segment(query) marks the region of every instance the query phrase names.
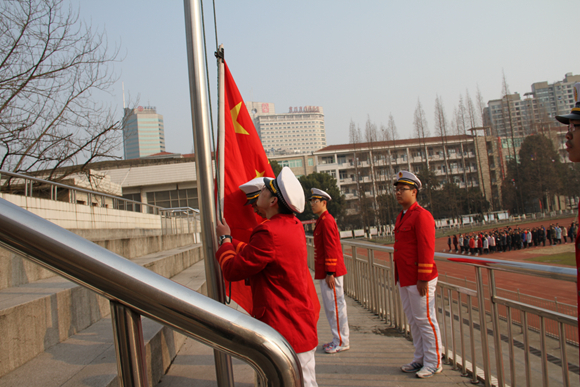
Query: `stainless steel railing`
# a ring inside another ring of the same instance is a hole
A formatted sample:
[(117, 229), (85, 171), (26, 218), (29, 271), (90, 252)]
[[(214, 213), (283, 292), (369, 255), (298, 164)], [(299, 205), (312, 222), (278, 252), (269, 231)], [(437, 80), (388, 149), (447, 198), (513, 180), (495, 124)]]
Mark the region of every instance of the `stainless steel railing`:
[[(473, 267), (475, 280), (473, 288), (443, 281), (440, 274), (437, 291), (438, 321), (440, 325), (446, 361), (465, 375), (469, 375), (475, 384), (480, 378), (486, 385), (513, 386), (524, 384), (530, 386), (540, 380), (543, 386), (554, 385), (570, 386), (570, 380), (578, 379), (578, 321), (576, 311), (571, 309), (566, 313), (511, 298), (507, 293), (500, 296), (496, 282), (496, 272), (505, 272), (529, 276), (529, 283), (540, 287), (542, 278), (550, 278), (570, 284), (570, 289), (575, 295), (576, 269), (491, 259), (466, 257), (462, 255), (435, 253), (435, 261), (451, 263), (455, 267)], [(345, 277), (345, 293), (376, 314), (392, 327), (399, 329), (408, 337), (410, 333), (400, 300), (393, 272), (393, 248), (370, 243), (342, 240), (342, 246), (348, 273)], [(307, 237), (310, 267), (314, 268), (313, 237)]]
[(112, 208), (117, 210), (152, 214), (160, 216), (162, 234), (193, 233), (196, 242), (199, 242), (200, 224), (199, 210), (188, 207), (165, 208), (120, 197), (113, 195), (42, 179), (31, 176), (0, 170), (0, 187), (3, 192), (31, 197), (35, 197), (52, 200), (91, 206)]
[(53, 224), (5, 200), (0, 199), (0, 245), (31, 260), (36, 263), (96, 292), (110, 300), (118, 363), (120, 386), (148, 386), (144, 360), (145, 356), (140, 316), (145, 316), (177, 330), (216, 349), (246, 361), (255, 368), (260, 379), (273, 386), (302, 386), (302, 374), (296, 354), (286, 340), (272, 328), (261, 322), (152, 272), (85, 239)]

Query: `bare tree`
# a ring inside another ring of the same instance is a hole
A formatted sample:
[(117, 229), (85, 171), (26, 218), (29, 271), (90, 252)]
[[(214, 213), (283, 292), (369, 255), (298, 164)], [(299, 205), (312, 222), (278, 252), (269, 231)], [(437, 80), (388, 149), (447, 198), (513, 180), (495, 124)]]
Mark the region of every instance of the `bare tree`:
[(454, 111), (451, 123), (450, 122), (451, 133), (455, 135), (459, 135), (463, 134), (464, 130), (464, 128), (462, 125), (462, 119), (458, 107), (454, 107)]
[(372, 187), (372, 193), (374, 206), (375, 218), (375, 225), (379, 219), (380, 219), (378, 215), (378, 204), (377, 200), (378, 192), (380, 191), (376, 180), (378, 171), (377, 170), (377, 157), (380, 152), (377, 148), (377, 143), (379, 139), (379, 135), (377, 130), (377, 126), (370, 120), (370, 116), (367, 116), (367, 120), (365, 124), (365, 139), (367, 143), (368, 148), (368, 152), (370, 172)]
[(423, 139), (430, 136), (430, 132), (429, 131), (425, 113), (423, 109), (421, 104), (420, 99), (418, 99), (416, 108), (414, 114), (414, 118), (413, 122), (414, 128), (414, 134), (416, 138)]
[(390, 141), (394, 141), (398, 139), (399, 139), (398, 131), (393, 117), (392, 113), (389, 114), (389, 119), (387, 125), (387, 130), (389, 138), (387, 139)]
[(435, 107), (435, 126), (436, 134), (441, 137), (443, 149), (444, 160), (445, 166), (446, 179), (449, 183), (449, 168), (447, 152), (447, 147), (448, 125), (446, 114), (444, 109), (442, 100), (440, 96), (436, 96)]
[[(473, 102), (470, 96), (469, 91), (470, 90), (466, 90), (466, 111), (469, 122), (470, 127), (473, 128), (480, 126), (478, 122), (478, 115)], [(478, 88), (478, 99), (479, 97), (480, 99), (481, 95)], [(481, 126), (483, 126), (483, 122), (481, 120)], [(479, 115), (481, 119), (482, 118), (480, 113)], [(483, 107), (482, 110), (483, 112)]]
[(468, 124), (467, 119), (468, 121), (468, 116), (467, 109), (465, 106), (463, 99), (463, 97), (460, 93), (459, 99), (458, 110), (458, 116), (457, 116), (459, 120), (458, 125), (462, 130), (462, 132), (457, 134), (467, 134)]
[(118, 58), (119, 48), (109, 49), (104, 32), (96, 32), (79, 20), (79, 12), (66, 7), (64, 0), (21, 0), (2, 2), (0, 24), (0, 168), (18, 172), (52, 169), (51, 178), (56, 168), (81, 162), (85, 165), (91, 162), (113, 157), (122, 140), (120, 133), (121, 125), (114, 117), (114, 112), (110, 107), (93, 101), (94, 94), (108, 91), (116, 80), (111, 72), (111, 64)]
[[(479, 88), (479, 86), (477, 86), (476, 93), (476, 103), (478, 111), (478, 115), (480, 118), (481, 125), (483, 126), (485, 121), (484, 119), (484, 115), (485, 103), (483, 97)], [(497, 136), (497, 133), (492, 133), (492, 134)]]
[[(510, 138), (508, 141), (508, 155), (509, 153), (514, 161), (516, 173), (516, 191), (519, 191), (519, 195), (516, 194), (516, 203), (519, 213), (523, 213), (524, 206), (522, 200), (522, 194), (520, 188), (521, 183), (520, 178), (519, 165), (516, 152), (515, 145), (515, 138), (510, 99), (510, 93), (505, 74), (502, 70), (502, 92), (503, 96), (502, 101), (503, 115), (508, 118), (508, 122), (510, 131)], [(506, 121), (504, 117), (504, 126)], [(510, 145), (510, 141), (511, 139), (511, 147)], [(510, 147), (512, 152), (510, 153)], [(518, 199), (518, 195), (519, 197), (519, 202)]]

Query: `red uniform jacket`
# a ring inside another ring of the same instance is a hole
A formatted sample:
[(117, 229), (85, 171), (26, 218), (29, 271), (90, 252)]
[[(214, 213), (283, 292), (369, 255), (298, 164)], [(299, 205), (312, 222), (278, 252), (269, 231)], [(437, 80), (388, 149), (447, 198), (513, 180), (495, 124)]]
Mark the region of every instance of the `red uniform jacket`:
[(315, 256), (315, 279), (325, 279), (327, 271), (335, 273), (335, 277), (343, 276), (347, 273), (344, 261), (342, 249), (340, 242), (340, 237), (335, 219), (327, 210), (317, 218), (314, 234)]
[(310, 287), (314, 288), (307, 264), (307, 254), (304, 230), (299, 220), (293, 215), (278, 214), (257, 226), (252, 233), (248, 244), (235, 240), (231, 243), (224, 243), (216, 254), (225, 278), (230, 281), (237, 281), (249, 278), (253, 299), (253, 317), (269, 325), (279, 332), (290, 344), (297, 353), (309, 351), (318, 345), (317, 330), (317, 311), (310, 295)]
[[(579, 243), (580, 239), (580, 227), (578, 227), (577, 235), (575, 243), (575, 253), (577, 272), (577, 301), (579, 321), (580, 321), (580, 247)], [(579, 336), (580, 338), (580, 323), (578, 326), (578, 330)], [(580, 224), (580, 212), (579, 214), (579, 226)]]
[(396, 220), (395, 233), (394, 258), (396, 269), (396, 278), (399, 282), (401, 287), (416, 285), (418, 280), (425, 281), (430, 281), (438, 276), (438, 272), (434, 259), (435, 237), (435, 223), (431, 213), (426, 210), (416, 202), (409, 208), (405, 214), (401, 213)]

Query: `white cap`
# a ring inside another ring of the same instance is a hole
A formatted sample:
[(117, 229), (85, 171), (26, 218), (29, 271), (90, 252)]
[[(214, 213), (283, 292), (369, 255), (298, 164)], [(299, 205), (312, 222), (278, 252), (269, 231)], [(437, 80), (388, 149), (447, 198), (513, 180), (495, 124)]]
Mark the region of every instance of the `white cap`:
[(418, 179), (416, 175), (410, 172), (406, 171), (400, 171), (398, 174), (398, 178), (395, 182), (394, 184), (395, 186), (400, 183), (411, 185), (413, 185), (417, 187), (417, 189), (421, 189), (422, 185), (421, 181)]
[(292, 171), (289, 167), (284, 167), (276, 178), (265, 183), (268, 190), (278, 197), (282, 203), (292, 211), (297, 213), (301, 213), (304, 211), (305, 201), (304, 191), (300, 183)]
[(266, 178), (258, 177), (253, 179), (248, 182), (241, 185), (239, 187), (246, 195), (247, 201), (245, 205), (251, 204), (257, 201), (259, 195), (265, 184), (266, 179), (272, 180), (272, 178)]
[(312, 194), (310, 199), (323, 199), (328, 201), (332, 200), (331, 196), (326, 192), (320, 189), (316, 188), (311, 188), (311, 190)]

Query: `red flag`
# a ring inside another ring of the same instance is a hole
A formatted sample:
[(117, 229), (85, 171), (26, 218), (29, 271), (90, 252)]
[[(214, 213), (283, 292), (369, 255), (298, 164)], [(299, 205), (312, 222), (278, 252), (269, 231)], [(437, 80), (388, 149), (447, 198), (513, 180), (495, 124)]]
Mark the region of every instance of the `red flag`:
[[(231, 229), (232, 237), (245, 242), (249, 242), (252, 231), (263, 219), (254, 213), (251, 206), (243, 206), (246, 202), (246, 196), (238, 187), (256, 177), (275, 177), (249, 113), (227, 65), (224, 60), (224, 69), (225, 99), (224, 103), (225, 117), (224, 178), (224, 216)], [(231, 298), (251, 315), (252, 311), (252, 297), (250, 287), (246, 285), (244, 281), (231, 282)], [(310, 295), (316, 311), (316, 321), (320, 310), (320, 305), (313, 282), (311, 280), (308, 285)], [(229, 282), (225, 280), (226, 290), (229, 286)]]
[[(249, 242), (252, 231), (263, 219), (254, 213), (251, 206), (243, 206), (246, 202), (246, 196), (238, 187), (256, 177), (275, 177), (252, 120), (227, 65), (224, 60), (225, 76), (225, 99), (224, 103), (225, 117), (224, 184), (224, 216), (230, 226), (232, 236), (238, 240)], [(232, 298), (251, 315), (252, 300), (250, 287), (245, 285), (244, 281), (232, 282)], [(229, 285), (226, 280), (226, 290)]]

